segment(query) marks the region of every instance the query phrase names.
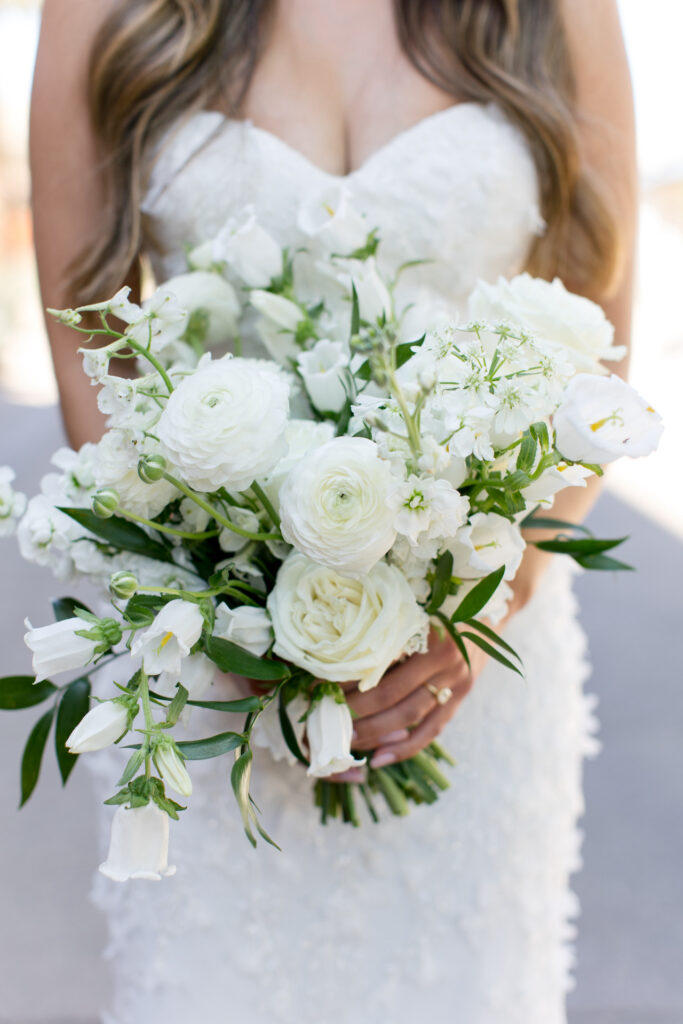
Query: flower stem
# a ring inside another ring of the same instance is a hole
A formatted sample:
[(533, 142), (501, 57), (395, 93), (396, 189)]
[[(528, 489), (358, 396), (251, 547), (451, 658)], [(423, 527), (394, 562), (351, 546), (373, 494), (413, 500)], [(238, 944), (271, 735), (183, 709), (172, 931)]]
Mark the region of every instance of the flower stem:
[(206, 511), (221, 525), (239, 535), (254, 541), (281, 540), (280, 533), (252, 533), (238, 526), (225, 517), (217, 508), (207, 501), (177, 478), (165, 470), (163, 476), (187, 497), (194, 501), (197, 505)]
[(158, 531), (172, 536), (194, 540), (203, 540), (218, 536), (219, 531), (214, 530), (194, 533), (191, 531), (185, 531), (162, 524), (119, 508), (117, 514), (124, 518), (154, 529)]
[(255, 480), (251, 486), (251, 490), (256, 494), (264, 509), (270, 519), (272, 524), (276, 529), (280, 529), (280, 519), (273, 505), (261, 486)]
[[(141, 680), (138, 689), (138, 695), (141, 701), (143, 710), (146, 732), (148, 733), (154, 729), (154, 723), (152, 714), (147, 675), (141, 671)], [(146, 748), (145, 753), (145, 774), (146, 778), (151, 778), (151, 758), (149, 752), (149, 748), (147, 739), (145, 739)]]

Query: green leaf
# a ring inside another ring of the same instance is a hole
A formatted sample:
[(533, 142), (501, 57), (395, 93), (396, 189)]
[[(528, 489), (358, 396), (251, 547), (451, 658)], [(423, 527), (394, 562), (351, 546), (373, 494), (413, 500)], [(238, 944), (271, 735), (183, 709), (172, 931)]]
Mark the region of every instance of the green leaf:
[(471, 669), (471, 664), (468, 652), (460, 634), (456, 629), (451, 620), (441, 612), (437, 612), (436, 615), (439, 620), (444, 626), (458, 648), (467, 666)]
[(232, 672), (245, 677), (260, 680), (277, 680), (285, 678), (291, 674), (289, 666), (282, 662), (257, 657), (230, 641), (214, 636), (206, 636), (204, 644), (206, 654), (223, 672)]
[(279, 846), (266, 831), (261, 824), (257, 814), (258, 809), (251, 796), (249, 798), (251, 807), (250, 808), (251, 819), (261, 837), (269, 844), (279, 851), (282, 852)]
[(201, 760), (216, 757), (235, 749), (245, 743), (245, 735), (233, 732), (225, 732), (206, 738), (193, 741), (179, 741), (177, 746), (187, 760)]
[(54, 684), (47, 680), (36, 684), (33, 676), (7, 676), (0, 679), (0, 710), (13, 710), (27, 708), (39, 704), (56, 692), (57, 688)]
[(278, 696), (279, 703), (278, 708), (280, 726), (286, 745), (293, 755), (300, 762), (305, 765), (310, 764), (303, 754), (299, 746), (289, 715), (286, 710), (285, 697), (283, 689), (281, 689)]
[(188, 705), (200, 707), (207, 709), (226, 712), (245, 713), (251, 713), (262, 710), (262, 703), (260, 699), (255, 696), (238, 699), (231, 701), (202, 701), (188, 700)]
[(530, 472), (534, 464), (537, 448), (537, 440), (531, 433), (527, 433), (524, 437), (520, 446), (516, 464), (516, 469), (526, 474)]
[(602, 540), (595, 538), (585, 538), (575, 539), (559, 537), (551, 540), (534, 542), (535, 546), (544, 551), (569, 554), (573, 556), (581, 556), (599, 554), (612, 549), (625, 542), (629, 537), (607, 540)]
[(436, 569), (434, 581), (429, 601), (426, 607), (426, 612), (431, 615), (436, 613), (441, 606), (448, 595), (452, 576), (453, 564), (453, 556), (451, 552), (446, 550), (439, 557), (436, 563)]
[(39, 777), (43, 754), (55, 711), (54, 706), (36, 722), (29, 736), (23, 752), (21, 766), (21, 796), (20, 807), (24, 806), (34, 790)]
[(98, 518), (90, 509), (62, 507), (58, 509), (110, 545), (121, 550), (143, 555), (163, 562), (174, 563), (170, 550), (150, 537), (145, 531), (135, 524), (115, 515), (106, 519)]
[(76, 616), (77, 609), (79, 609), (92, 614), (85, 604), (81, 601), (71, 597), (63, 597), (52, 600), (52, 606), (54, 615), (56, 621), (62, 621)]
[(176, 693), (167, 708), (166, 717), (166, 724), (172, 726), (176, 724), (187, 701), (188, 697), (188, 691), (182, 684), (178, 684)]
[(540, 421), (530, 425), (529, 431), (532, 437), (540, 444), (542, 451), (547, 451), (550, 446), (550, 442), (548, 428), (546, 422)]
[(451, 617), (451, 623), (466, 621), (475, 617), (484, 608), (495, 592), (502, 581), (505, 571), (505, 566), (501, 567), (485, 577), (473, 587), (471, 591), (464, 597)]
[(146, 627), (151, 624), (157, 613), (167, 601), (167, 598), (161, 595), (137, 594), (128, 600), (125, 611), (125, 618), (137, 629)]
[(355, 285), (352, 281), (352, 311), (350, 329), (350, 333), (351, 337), (358, 335), (360, 327), (360, 316), (358, 296)]
[(520, 524), (523, 529), (539, 528), (540, 529), (549, 529), (576, 530), (585, 534), (592, 537), (592, 532), (584, 526), (567, 521), (543, 516), (537, 516), (532, 511)]
[(64, 692), (58, 706), (55, 731), (55, 743), (57, 760), (63, 785), (67, 782), (68, 778), (79, 756), (70, 753), (66, 747), (67, 738), (89, 710), (89, 699), (91, 688), (89, 678), (79, 678), (70, 684)]
[(231, 771), (231, 783), (241, 815), (245, 833), (251, 844), (256, 847), (257, 843), (251, 828), (252, 817), (249, 794), (252, 756), (252, 749), (248, 749), (236, 759)]
[(145, 759), (145, 752), (142, 747), (134, 752), (127, 764), (123, 774), (116, 785), (124, 786), (133, 779), (142, 765)]
[(468, 628), (472, 628), (480, 632), (494, 643), (506, 650), (512, 655), (521, 663), (521, 659), (513, 647), (506, 642), (496, 631), (485, 624), (475, 619), (468, 620), (464, 623)]
[(483, 651), (503, 665), (523, 677), (522, 671), (512, 662), (508, 659), (495, 648), (480, 636), (472, 632), (463, 632), (461, 635), (480, 647)]
[(588, 570), (615, 571), (634, 571), (634, 567), (628, 564), (612, 558), (603, 554), (598, 553), (583, 556), (579, 555), (574, 555), (575, 561), (584, 568)]

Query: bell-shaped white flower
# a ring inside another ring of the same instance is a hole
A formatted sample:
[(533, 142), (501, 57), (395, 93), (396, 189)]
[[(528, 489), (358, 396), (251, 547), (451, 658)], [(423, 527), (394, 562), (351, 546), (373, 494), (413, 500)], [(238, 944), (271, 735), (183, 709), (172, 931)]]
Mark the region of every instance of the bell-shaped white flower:
[(567, 487), (574, 486), (586, 487), (586, 478), (593, 475), (591, 471), (580, 465), (571, 465), (561, 462), (542, 472), (538, 479), (522, 490), (521, 493), (529, 508), (539, 504), (546, 507), (552, 506), (555, 494)]
[(315, 701), (307, 720), (307, 733), (310, 752), (310, 764), (306, 774), (310, 776), (322, 778), (364, 764), (367, 758), (355, 759), (350, 750), (353, 729), (351, 713), (345, 699), (326, 694)]
[(321, 411), (337, 413), (341, 411), (347, 401), (348, 393), (348, 374), (349, 354), (344, 343), (323, 338), (317, 341), (311, 349), (300, 354), (298, 361), (298, 368), (308, 394), (315, 408)]
[(273, 278), (281, 276), (283, 265), (282, 252), (278, 244), (267, 231), (258, 224), (253, 208), (248, 206), (241, 219), (231, 219), (214, 240), (213, 251), (214, 260), (226, 263), (248, 286), (256, 288), (269, 286)]
[(276, 326), (285, 331), (296, 332), (298, 326), (304, 315), (302, 311), (298, 305), (285, 297), (262, 289), (254, 289), (250, 295), (250, 303), (259, 312), (273, 322)]
[(216, 672), (216, 666), (208, 657), (199, 651), (182, 659), (179, 671), (163, 671), (159, 676), (153, 688), (159, 695), (172, 697), (179, 682), (188, 692), (188, 698), (192, 700), (200, 700), (210, 687)]
[(381, 316), (392, 317), (392, 302), (390, 293), (384, 281), (378, 272), (374, 257), (358, 265), (358, 269), (354, 269), (351, 276), (358, 297), (359, 311), (361, 319), (370, 323), (375, 323)]
[(154, 761), (163, 780), (177, 793), (186, 797), (192, 794), (192, 782), (183, 761), (171, 741), (162, 740), (156, 748), (154, 755)]
[(79, 754), (101, 750), (117, 741), (129, 727), (129, 711), (125, 704), (116, 700), (109, 700), (95, 705), (81, 720), (66, 740), (66, 746), (72, 754)]
[(496, 513), (477, 513), (471, 517), (468, 525), (461, 527), (454, 539), (448, 542), (448, 547), (454, 556), (453, 573), (465, 579), (482, 577), (505, 565), (504, 580), (511, 580), (517, 572), (526, 545), (518, 526)]
[[(274, 760), (279, 761), (285, 760), (288, 764), (293, 765), (297, 763), (297, 759), (290, 750), (285, 741), (280, 724), (278, 700), (270, 702), (265, 709), (256, 719), (252, 733), (252, 743), (255, 747), (268, 749)], [(286, 712), (298, 744), (301, 749), (306, 729), (306, 723), (298, 721), (308, 709), (308, 699), (298, 694), (286, 706)]]
[(589, 374), (577, 374), (568, 384), (563, 402), (552, 417), (557, 448), (567, 460), (596, 464), (608, 463), (622, 456), (637, 457), (649, 454), (656, 449), (663, 430), (662, 418), (628, 383), (616, 375), (600, 377)]
[(131, 653), (135, 656), (141, 656), (144, 670), (149, 676), (164, 672), (180, 673), (182, 661), (188, 654), (201, 635), (203, 620), (201, 612), (197, 604), (181, 599), (174, 599), (166, 604), (156, 616), (153, 622), (144, 632), (137, 636), (131, 648)]
[(330, 252), (340, 255), (349, 255), (365, 246), (369, 230), (368, 224), (358, 211), (354, 209), (349, 191), (344, 185), (337, 183), (326, 188), (301, 206), (298, 215), (298, 226), (301, 231), (321, 244)]
[(131, 879), (142, 879), (158, 881), (163, 877), (173, 875), (176, 869), (168, 864), (169, 818), (155, 803), (151, 802), (146, 805), (133, 808), (123, 805), (117, 808), (112, 823), (109, 852), (106, 861), (99, 866), (100, 873), (113, 880), (122, 882)]
[(214, 635), (232, 642), (258, 657), (262, 656), (272, 644), (273, 638), (273, 632), (270, 618), (266, 610), (259, 607), (241, 606), (231, 608), (221, 601), (216, 610)]
[(82, 631), (89, 631), (91, 625), (80, 618), (74, 617), (33, 629), (28, 619), (24, 620), (28, 630), (23, 640), (33, 653), (32, 667), (38, 682), (45, 680), (51, 675), (72, 669), (82, 668), (92, 662), (101, 640), (77, 635)]

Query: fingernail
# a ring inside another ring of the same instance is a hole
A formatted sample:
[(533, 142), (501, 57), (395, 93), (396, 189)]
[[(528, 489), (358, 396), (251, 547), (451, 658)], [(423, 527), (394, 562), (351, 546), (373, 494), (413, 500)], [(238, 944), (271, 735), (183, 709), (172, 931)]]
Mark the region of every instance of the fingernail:
[(364, 781), (364, 774), (360, 769), (354, 768), (338, 774), (332, 777), (332, 781), (343, 782), (351, 782), (358, 783)]
[(385, 751), (375, 755), (370, 762), (370, 768), (379, 768), (390, 764), (396, 761), (396, 754), (390, 751)]
[(387, 745), (396, 742), (402, 741), (408, 738), (410, 732), (406, 729), (398, 729), (387, 734), (381, 737), (378, 742), (378, 745)]

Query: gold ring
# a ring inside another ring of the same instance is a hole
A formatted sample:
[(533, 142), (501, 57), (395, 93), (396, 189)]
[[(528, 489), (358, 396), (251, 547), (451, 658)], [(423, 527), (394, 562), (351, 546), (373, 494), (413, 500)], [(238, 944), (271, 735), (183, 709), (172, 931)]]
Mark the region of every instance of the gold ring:
[(453, 691), (448, 685), (440, 688), (432, 684), (428, 683), (424, 684), (428, 690), (435, 698), (439, 705), (445, 705), (453, 696)]

